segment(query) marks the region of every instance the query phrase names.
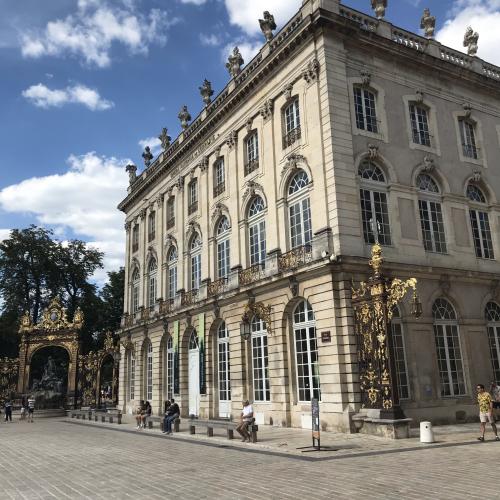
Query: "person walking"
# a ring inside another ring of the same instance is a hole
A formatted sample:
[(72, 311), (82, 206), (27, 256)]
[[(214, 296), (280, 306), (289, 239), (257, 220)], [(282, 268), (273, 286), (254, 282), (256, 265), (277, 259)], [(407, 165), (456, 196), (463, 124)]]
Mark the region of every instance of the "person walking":
[(180, 409), (178, 405), (172, 397), (171, 403), (167, 410), (167, 413), (164, 419), (163, 428), (163, 433), (168, 435), (172, 434), (172, 423), (175, 419), (179, 417), (180, 413)]
[(33, 423), (33, 418), (35, 406), (35, 399), (33, 395), (31, 395), (28, 399), (27, 403), (28, 409), (28, 418), (27, 422), (32, 423)]
[(5, 419), (6, 423), (8, 421), (12, 422), (12, 403), (10, 399), (11, 398), (7, 399), (4, 405), (5, 413)]
[(492, 429), (495, 434), (496, 441), (500, 441), (500, 437), (499, 437), (497, 432), (497, 428), (494, 422), (493, 411), (493, 401), (490, 394), (486, 392), (483, 384), (477, 384), (477, 391), (478, 395), (477, 398), (479, 406), (480, 418), (480, 427), (481, 435), (477, 440), (484, 442), (484, 437), (487, 421), (491, 424)]

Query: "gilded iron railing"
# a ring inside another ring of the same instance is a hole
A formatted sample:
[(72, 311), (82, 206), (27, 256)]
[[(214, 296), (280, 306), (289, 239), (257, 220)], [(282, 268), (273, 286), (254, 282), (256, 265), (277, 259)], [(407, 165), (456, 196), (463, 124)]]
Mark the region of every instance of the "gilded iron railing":
[(183, 292), (181, 296), (181, 306), (189, 306), (194, 304), (197, 300), (198, 294), (198, 290), (192, 290), (187, 292)]
[(248, 285), (256, 282), (260, 280), (263, 276), (263, 264), (256, 264), (244, 269), (239, 271), (239, 285)]
[(295, 269), (299, 267), (312, 261), (312, 249), (311, 245), (305, 245), (295, 248), (288, 252), (278, 257), (278, 267), (279, 271), (283, 272)]
[(208, 288), (207, 291), (208, 297), (211, 297), (219, 295), (225, 291), (227, 287), (227, 278), (221, 278), (217, 280), (208, 284)]
[(299, 126), (294, 129), (290, 131), (283, 136), (283, 148), (289, 147), (290, 146), (294, 143), (301, 138), (301, 130), (300, 126)]
[(254, 171), (259, 168), (259, 161), (258, 159), (254, 159), (246, 162), (244, 166), (244, 175), (246, 176), (253, 172)]

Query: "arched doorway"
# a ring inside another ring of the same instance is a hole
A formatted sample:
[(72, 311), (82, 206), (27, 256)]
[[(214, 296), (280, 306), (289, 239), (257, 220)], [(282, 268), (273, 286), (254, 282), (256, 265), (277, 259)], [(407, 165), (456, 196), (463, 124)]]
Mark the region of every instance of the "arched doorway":
[(98, 395), (99, 399), (99, 406), (106, 408), (113, 405), (113, 382), (114, 368), (115, 362), (113, 357), (110, 353), (103, 358), (101, 365), (99, 381), (99, 391)]
[(64, 408), (67, 402), (66, 397), (68, 389), (68, 384), (70, 357), (66, 349), (60, 346), (46, 346), (35, 351), (31, 357), (29, 374), (28, 391), (35, 399), (37, 408), (43, 409), (48, 408)]
[(190, 336), (189, 343), (189, 361), (188, 365), (189, 369), (189, 415), (198, 416), (199, 412), (200, 388), (200, 381), (199, 376), (200, 372), (199, 368), (200, 364), (200, 354), (198, 338), (196, 331), (193, 330)]

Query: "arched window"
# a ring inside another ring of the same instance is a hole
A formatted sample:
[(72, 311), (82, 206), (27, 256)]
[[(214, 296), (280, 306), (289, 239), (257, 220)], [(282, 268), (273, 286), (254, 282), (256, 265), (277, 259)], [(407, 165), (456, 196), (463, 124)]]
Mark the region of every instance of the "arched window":
[(370, 160), (366, 159), (360, 165), (358, 169), (358, 174), (360, 178), (360, 193), (362, 220), (364, 237), (365, 243), (374, 244), (378, 235), (378, 242), (382, 245), (391, 245), (391, 236), (388, 212), (386, 185), (386, 180), (384, 174), (380, 168)]
[(229, 402), (231, 399), (230, 376), (230, 361), (229, 338), (229, 332), (226, 326), (225, 322), (221, 322), (217, 331), (217, 342), (218, 364), (219, 399), (219, 402)]
[(191, 279), (190, 282), (191, 290), (198, 290), (201, 284), (201, 253), (202, 245), (200, 236), (196, 233), (191, 241), (190, 248), (190, 275)]
[(487, 327), (491, 358), (495, 380), (498, 383), (500, 383), (500, 306), (494, 302), (489, 302), (486, 306), (485, 311), (485, 315), (487, 323)]
[(446, 253), (446, 242), (443, 218), (440, 200), (440, 193), (438, 185), (430, 175), (422, 173), (417, 176), (416, 183), (419, 193), (419, 201), (418, 199), (421, 227), (424, 246), (426, 251), (440, 253)]
[(379, 132), (378, 128), (376, 106), (376, 94), (373, 90), (358, 85), (354, 87), (353, 91), (354, 97), (354, 106), (356, 118), (356, 125), (358, 129), (377, 134)]
[(409, 399), (409, 387), (407, 366), (405, 350), (405, 346), (402, 321), (399, 309), (396, 305), (392, 311), (393, 313), (391, 321), (391, 328), (393, 348), (395, 363), (398, 386), (399, 399)]
[(128, 383), (128, 400), (131, 401), (135, 399), (135, 353), (133, 349), (129, 349), (127, 353), (127, 367), (128, 375), (127, 373)]
[(410, 102), (409, 107), (410, 118), (413, 143), (421, 145), (431, 147), (431, 138), (429, 130), (429, 110), (426, 105), (414, 102)]
[(173, 388), (174, 376), (174, 357), (173, 340), (171, 336), (169, 336), (166, 343), (165, 358), (165, 377), (166, 399), (171, 399), (174, 394)]
[(151, 259), (149, 263), (148, 270), (148, 303), (149, 307), (153, 307), (155, 304), (157, 296), (157, 263), (155, 259)]
[(293, 313), (293, 327), (295, 343), (297, 380), (298, 396), (299, 402), (307, 402), (314, 398), (320, 399), (320, 383), (316, 329), (316, 324), (313, 310), (307, 301), (301, 301), (296, 307)]
[(312, 238), (311, 216), (309, 195), (308, 191), (309, 179), (305, 171), (299, 170), (291, 179), (288, 186), (289, 232), (290, 230), (290, 245), (291, 249), (311, 244)]
[(434, 330), (441, 385), (441, 396), (459, 396), (465, 394), (465, 383), (457, 317), (453, 307), (445, 298), (439, 298), (434, 302), (432, 310), (434, 321)]
[(153, 396), (153, 348), (151, 342), (148, 343), (146, 350), (146, 379), (145, 392), (146, 400), (151, 401)]
[(494, 254), (488, 213), (485, 206), (487, 201), (485, 196), (481, 189), (473, 183), (468, 183), (466, 194), (470, 202), (469, 212), (476, 257), (487, 259), (494, 259)]
[(256, 316), (254, 316), (251, 322), (252, 360), (253, 382), (254, 401), (270, 401), (270, 386), (268, 368), (268, 343), (266, 323)]
[(222, 216), (217, 225), (216, 231), (217, 261), (216, 265), (217, 275), (218, 278), (225, 278), (229, 275), (230, 267), (230, 225), (227, 216)]
[(255, 196), (249, 205), (248, 212), (249, 250), (250, 265), (260, 265), (264, 266), (266, 257), (266, 231), (264, 213), (265, 207), (263, 199), (259, 196)]
[(132, 312), (135, 313), (139, 310), (139, 301), (140, 279), (140, 274), (138, 269), (136, 268), (133, 273), (132, 276)]
[(176, 246), (172, 246), (168, 252), (167, 256), (168, 290), (168, 299), (173, 300), (175, 297), (177, 290), (177, 270), (178, 254)]

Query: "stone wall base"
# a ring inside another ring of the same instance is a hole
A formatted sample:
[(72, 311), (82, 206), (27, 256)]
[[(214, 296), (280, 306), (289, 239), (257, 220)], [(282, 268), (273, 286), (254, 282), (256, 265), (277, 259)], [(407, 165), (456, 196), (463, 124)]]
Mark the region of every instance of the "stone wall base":
[(412, 419), (407, 418), (394, 420), (371, 418), (361, 414), (357, 414), (352, 417), (353, 422), (357, 432), (369, 435), (373, 435), (390, 439), (404, 439), (410, 437), (410, 424)]

